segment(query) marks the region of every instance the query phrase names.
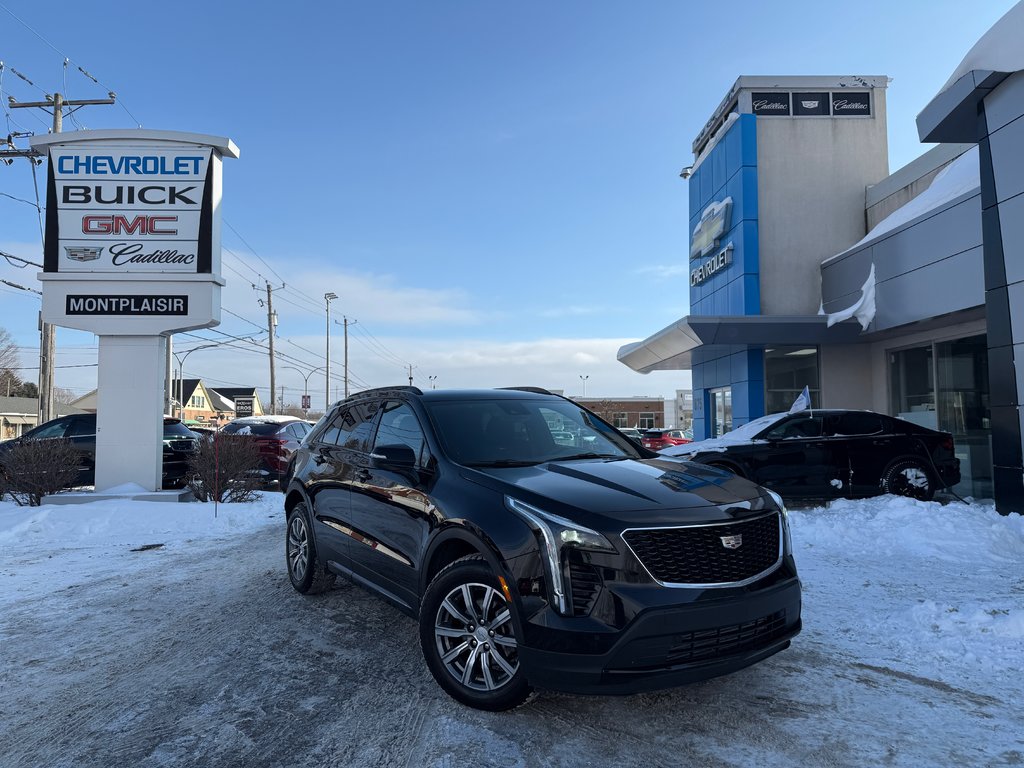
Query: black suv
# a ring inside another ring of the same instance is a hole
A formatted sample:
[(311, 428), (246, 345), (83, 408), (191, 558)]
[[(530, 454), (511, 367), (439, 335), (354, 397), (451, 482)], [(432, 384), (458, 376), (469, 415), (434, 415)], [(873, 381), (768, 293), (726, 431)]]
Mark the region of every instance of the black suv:
[[(364, 392), (336, 404), (303, 442), (285, 478), (286, 562), (291, 583), (301, 593), (321, 592), (343, 573), (418, 619), (421, 646), (432, 676), (453, 698), (473, 707), (498, 711), (520, 705), (534, 687), (582, 693), (633, 693), (682, 684), (735, 671), (785, 649), (800, 629), (801, 596), (782, 498), (728, 472), (659, 455), (642, 448), (588, 410), (564, 398), (536, 389), (449, 391), (398, 387)], [(564, 445), (555, 438), (564, 432), (581, 436), (576, 445)]]
[[(22, 441), (56, 439), (67, 439), (80, 454), (79, 473), (74, 485), (93, 485), (95, 481), (96, 413), (82, 413), (64, 416), (47, 422), (25, 433), (20, 437), (0, 444), (0, 455)], [(162, 482), (164, 487), (179, 487), (184, 485), (187, 477), (188, 459), (197, 448), (198, 438), (177, 418), (164, 417), (163, 422), (163, 449)]]

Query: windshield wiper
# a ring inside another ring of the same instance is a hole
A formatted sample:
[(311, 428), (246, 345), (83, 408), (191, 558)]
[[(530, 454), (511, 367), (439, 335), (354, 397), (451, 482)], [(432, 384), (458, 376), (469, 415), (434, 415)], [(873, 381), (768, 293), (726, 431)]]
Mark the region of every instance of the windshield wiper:
[(623, 460), (629, 457), (619, 455), (601, 454), (593, 452), (588, 452), (584, 453), (574, 454), (571, 455), (554, 457), (548, 461), (563, 461), (585, 459), (604, 459)]

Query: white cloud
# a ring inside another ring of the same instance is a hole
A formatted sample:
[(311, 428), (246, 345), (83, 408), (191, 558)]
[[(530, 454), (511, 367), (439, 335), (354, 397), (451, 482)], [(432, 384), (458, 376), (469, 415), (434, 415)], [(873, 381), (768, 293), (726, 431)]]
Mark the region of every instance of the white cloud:
[(677, 277), (683, 275), (688, 275), (690, 271), (688, 264), (676, 264), (674, 265), (651, 265), (640, 267), (634, 270), (637, 274), (644, 274), (653, 275), (659, 277)]

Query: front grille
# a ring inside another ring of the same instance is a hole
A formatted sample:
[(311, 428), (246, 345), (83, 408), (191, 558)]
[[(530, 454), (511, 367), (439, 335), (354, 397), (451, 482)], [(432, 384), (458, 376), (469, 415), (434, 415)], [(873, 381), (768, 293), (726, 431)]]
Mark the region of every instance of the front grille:
[(592, 567), (578, 563), (570, 562), (569, 566), (570, 576), (573, 616), (585, 616), (589, 614), (597, 597), (601, 584), (600, 576)]
[[(728, 584), (752, 579), (772, 568), (781, 559), (780, 518), (778, 512), (729, 524), (656, 529), (636, 529), (623, 531), (623, 538), (641, 563), (657, 581), (668, 584)], [(742, 537), (742, 543), (735, 550), (724, 546), (723, 537)]]
[(181, 440), (172, 440), (168, 441), (168, 445), (173, 451), (180, 452), (191, 452), (195, 450), (197, 441), (189, 439), (183, 439)]
[(772, 640), (786, 633), (786, 614), (784, 610), (745, 623), (691, 632), (673, 636), (673, 645), (669, 648), (666, 660), (668, 665), (696, 662), (724, 657), (765, 646)]

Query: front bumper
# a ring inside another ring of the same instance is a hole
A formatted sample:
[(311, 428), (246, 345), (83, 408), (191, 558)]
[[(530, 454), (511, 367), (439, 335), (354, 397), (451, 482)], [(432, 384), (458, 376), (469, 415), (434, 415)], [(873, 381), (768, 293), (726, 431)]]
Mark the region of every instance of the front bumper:
[[(788, 647), (791, 640), (801, 629), (801, 600), (799, 579), (793, 576), (764, 589), (734, 595), (721, 599), (650, 608), (642, 611), (618, 633), (608, 649), (600, 653), (570, 652), (519, 646), (519, 657), (529, 682), (535, 687), (572, 693), (631, 694), (677, 686), (730, 673), (758, 662)], [(587, 647), (587, 639), (581, 631), (578, 648)], [(575, 643), (567, 636), (564, 648), (572, 650)]]

